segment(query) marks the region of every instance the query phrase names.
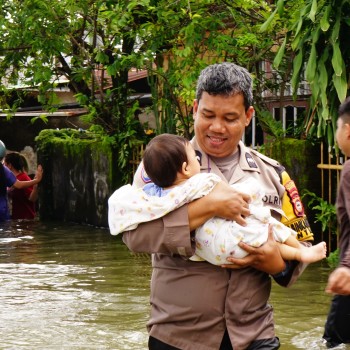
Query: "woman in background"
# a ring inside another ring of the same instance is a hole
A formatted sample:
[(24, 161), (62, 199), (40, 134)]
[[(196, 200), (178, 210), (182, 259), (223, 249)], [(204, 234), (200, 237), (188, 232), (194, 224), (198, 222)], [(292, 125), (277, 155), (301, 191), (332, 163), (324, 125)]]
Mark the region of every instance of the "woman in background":
[[(8, 203), (7, 194), (7, 189), (11, 188), (14, 190), (22, 190), (37, 185), (41, 181), (42, 175), (42, 167), (39, 165), (34, 179), (32, 181), (27, 174), (27, 176), (20, 175), (18, 179), (15, 175), (7, 166), (2, 163), (2, 159), (6, 156), (6, 148), (3, 142), (0, 139), (0, 222), (5, 221), (10, 219)], [(36, 196), (35, 191), (31, 198), (32, 200)], [(27, 219), (29, 215), (27, 211), (25, 219), (26, 217)], [(29, 197), (25, 200), (30, 202)], [(24, 177), (26, 180), (22, 180)], [(31, 213), (31, 219), (33, 218)], [(34, 215), (35, 217), (35, 210)]]

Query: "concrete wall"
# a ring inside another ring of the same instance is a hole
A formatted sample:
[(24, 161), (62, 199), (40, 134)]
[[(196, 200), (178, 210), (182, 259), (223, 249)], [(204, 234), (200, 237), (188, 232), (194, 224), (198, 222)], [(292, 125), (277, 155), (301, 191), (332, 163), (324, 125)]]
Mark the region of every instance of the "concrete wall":
[(51, 220), (68, 221), (102, 227), (108, 227), (108, 199), (115, 189), (121, 185), (118, 181), (121, 177), (115, 165), (116, 161), (115, 152), (100, 142), (84, 142), (80, 145), (80, 141), (65, 143), (53, 139), (51, 144), (49, 140), (45, 140), (45, 148), (42, 150), (42, 141), (38, 140), (38, 162), (42, 164), (44, 169), (44, 176), (39, 188), (39, 211), (40, 219), (44, 221)]

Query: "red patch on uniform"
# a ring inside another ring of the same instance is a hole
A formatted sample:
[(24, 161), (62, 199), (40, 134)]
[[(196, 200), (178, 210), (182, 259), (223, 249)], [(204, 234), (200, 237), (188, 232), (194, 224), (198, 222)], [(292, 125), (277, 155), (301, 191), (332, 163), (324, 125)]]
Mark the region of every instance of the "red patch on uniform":
[(294, 212), (297, 217), (303, 217), (304, 215), (304, 210), (298, 191), (296, 186), (293, 180), (290, 180), (284, 184), (286, 190), (291, 202)]

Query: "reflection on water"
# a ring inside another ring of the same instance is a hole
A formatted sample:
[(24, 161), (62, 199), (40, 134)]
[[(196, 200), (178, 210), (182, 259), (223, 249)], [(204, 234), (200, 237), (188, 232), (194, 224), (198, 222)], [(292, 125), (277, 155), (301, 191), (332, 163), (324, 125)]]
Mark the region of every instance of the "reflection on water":
[[(151, 270), (149, 257), (132, 255), (122, 243), (119, 237), (112, 237), (108, 230), (72, 224), (31, 222), (23, 222), (0, 225), (0, 324), (1, 349), (25, 350), (42, 349), (93, 349), (140, 350), (147, 349), (147, 335), (145, 327), (149, 310), (149, 283)], [(273, 284), (271, 303), (274, 304), (276, 328), (284, 350), (301, 349), (326, 349), (321, 340), (324, 324), (330, 301), (330, 297), (323, 292), (329, 272), (327, 265), (321, 263), (309, 266), (299, 281), (289, 290)], [(349, 347), (342, 346), (338, 349), (348, 349)]]
[(16, 224), (0, 227), (0, 301), (1, 305), (0, 314), (1, 325), (0, 329), (1, 349), (146, 349), (147, 338), (145, 326), (148, 316), (148, 305), (150, 266), (148, 258), (134, 258), (118, 239), (109, 235), (107, 230), (78, 225), (46, 224), (36, 222)]

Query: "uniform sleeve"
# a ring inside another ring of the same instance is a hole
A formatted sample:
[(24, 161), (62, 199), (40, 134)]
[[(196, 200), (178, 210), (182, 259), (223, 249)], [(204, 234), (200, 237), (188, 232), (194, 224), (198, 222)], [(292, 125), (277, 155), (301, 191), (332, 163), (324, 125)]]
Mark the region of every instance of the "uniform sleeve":
[[(304, 246), (311, 246), (311, 242), (313, 241), (313, 235), (309, 223), (305, 214), (303, 205), (300, 198), (298, 190), (295, 184), (283, 167), (280, 167), (280, 175), (281, 181), (285, 189), (282, 199), (282, 209), (287, 217), (281, 217), (281, 222), (292, 229), (297, 232), (297, 238)], [(285, 287), (291, 286), (303, 272), (307, 266), (307, 264), (295, 261), (286, 261), (286, 269), (281, 273), (273, 277), (278, 284)]]
[(174, 254), (189, 257), (194, 254), (194, 243), (191, 237), (189, 226), (187, 204), (168, 214), (162, 218), (145, 223), (139, 225), (135, 230), (123, 232), (123, 241), (132, 252), (151, 253)]
[[(190, 257), (194, 254), (194, 243), (191, 237), (189, 226), (188, 209), (188, 205), (186, 204), (181, 207), (171, 212), (162, 218), (139, 224), (136, 229), (124, 232), (122, 237), (123, 241), (132, 252), (151, 253), (174, 254)], [(141, 163), (136, 172), (134, 177), (133, 186), (138, 188), (143, 186), (150, 181), (143, 168), (143, 164)]]

